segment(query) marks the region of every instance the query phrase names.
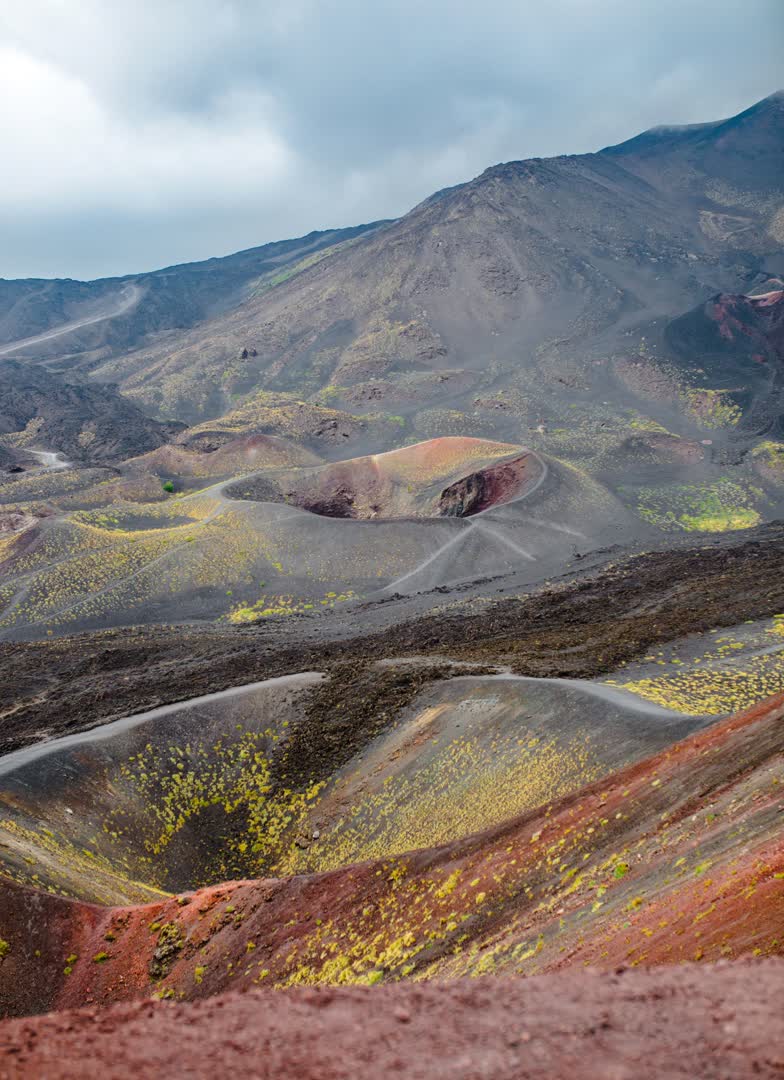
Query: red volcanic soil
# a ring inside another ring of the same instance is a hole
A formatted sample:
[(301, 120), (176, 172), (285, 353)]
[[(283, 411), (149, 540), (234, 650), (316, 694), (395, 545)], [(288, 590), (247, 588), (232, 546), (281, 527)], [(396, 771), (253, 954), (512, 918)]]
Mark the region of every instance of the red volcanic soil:
[(331, 517), (352, 518), (390, 518), (436, 516), (469, 516), (514, 498), (541, 475), (544, 467), (537, 456), (519, 446), (466, 437), (442, 437), (389, 452), (328, 464), (300, 479), (286, 495), (289, 501), (311, 512)]
[(6, 883), (0, 884), (0, 935), (5, 943), (0, 968), (0, 1010), (7, 1016), (160, 995), (199, 999), (240, 987), (454, 978), (467, 974), (537, 975), (560, 967), (647, 965), (784, 953), (784, 701), (784, 694), (694, 735), (660, 753), (548, 806), (439, 848), (289, 879), (233, 882), (143, 906), (103, 908)]
[(778, 365), (784, 358), (784, 290), (777, 290), (756, 296), (722, 293), (670, 323), (666, 335), (682, 357), (724, 357), (730, 367), (725, 370), (735, 370), (739, 375), (757, 365)]
[(719, 333), (724, 340), (733, 341), (740, 335), (760, 344), (760, 360), (764, 357), (765, 343), (770, 342), (780, 353), (784, 342), (784, 291), (777, 290), (756, 296), (739, 296), (722, 294), (706, 306), (707, 316), (717, 324)]
[(695, 965), (602, 974), (592, 970), (522, 979), (490, 978), (444, 984), (408, 984), (391, 987), (298, 990), (279, 993), (261, 990), (228, 994), (195, 1004), (141, 1002), (8, 1022), (0, 1027), (0, 1078), (114, 1080), (188, 1077), (194, 1080), (231, 1076), (277, 1080), (357, 1080), (367, 1077), (399, 1077), (411, 1080), (526, 1080), (619, 1080), (780, 1077), (784, 1071), (784, 1025), (781, 1021), (784, 960), (724, 962), (704, 969)]

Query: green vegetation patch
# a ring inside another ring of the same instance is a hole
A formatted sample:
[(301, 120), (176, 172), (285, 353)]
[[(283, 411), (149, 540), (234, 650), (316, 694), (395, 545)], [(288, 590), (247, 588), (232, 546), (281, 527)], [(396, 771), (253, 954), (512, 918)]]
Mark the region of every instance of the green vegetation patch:
[(258, 296), (282, 284), (325, 259), (329, 257), (342, 248), (344, 244), (335, 244), (308, 255), (291, 265), (259, 280), (251, 295)]
[(761, 521), (761, 515), (754, 504), (765, 496), (761, 490), (751, 487), (747, 488), (726, 478), (710, 483), (687, 485), (675, 485), (659, 488), (642, 488), (638, 494), (638, 512), (644, 520), (666, 531), (679, 531), (725, 532), (753, 527)]
[(285, 616), (302, 613), (321, 607), (333, 608), (337, 604), (342, 603), (355, 598), (356, 594), (350, 589), (340, 593), (329, 591), (319, 600), (311, 600), (296, 597), (292, 594), (263, 594), (257, 601), (245, 603), (233, 608), (227, 617), (231, 623), (246, 623), (273, 616)]
[(751, 453), (751, 457), (754, 462), (763, 467), (764, 470), (772, 472), (779, 478), (784, 479), (784, 443), (767, 440), (757, 445)]
[(149, 970), (151, 978), (156, 981), (162, 978), (167, 974), (184, 945), (184, 939), (180, 927), (174, 923), (166, 923), (161, 926), (156, 947), (151, 960)]
[[(121, 765), (120, 777), (145, 808), (140, 838), (147, 854), (142, 859), (147, 879), (156, 881), (165, 876), (167, 849), (185, 827), (198, 828), (198, 818), (209, 820), (221, 839), (218, 851), (207, 856), (198, 884), (213, 883), (231, 878), (256, 876), (273, 866), (324, 784), (306, 784), (299, 792), (273, 783), (271, 757), (280, 735), (272, 730), (254, 732), (238, 728), (236, 734), (209, 744), (197, 742), (159, 747), (148, 745)], [(130, 824), (119, 810), (103, 825), (106, 835), (123, 834)], [(172, 940), (159, 937), (158, 949), (170, 950)], [(165, 926), (152, 925), (150, 930), (164, 932)]]
[(642, 431), (648, 433), (669, 435), (673, 435), (669, 430), (658, 422), (649, 417), (638, 414), (630, 421), (629, 426), (633, 431)]
[(702, 388), (691, 388), (683, 391), (683, 399), (688, 413), (703, 427), (715, 429), (737, 426), (743, 414), (741, 408), (732, 400), (731, 391)]

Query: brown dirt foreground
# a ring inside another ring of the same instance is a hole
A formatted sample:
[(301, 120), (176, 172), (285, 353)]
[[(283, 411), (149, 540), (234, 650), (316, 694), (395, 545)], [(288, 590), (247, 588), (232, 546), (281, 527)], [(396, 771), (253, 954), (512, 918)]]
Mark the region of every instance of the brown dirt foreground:
[(784, 1019), (781, 1012), (784, 960), (764, 959), (601, 973), (589, 970), (522, 979), (492, 978), (443, 984), (234, 993), (196, 1003), (144, 1002), (10, 1021), (0, 1027), (0, 1079), (33, 1078), (37, 1080), (183, 1078), (238, 1076), (268, 1080), (342, 1080), (392, 1076), (416, 1080), (536, 1079), (541, 1080), (643, 1080), (650, 1077), (724, 1079), (784, 1076)]

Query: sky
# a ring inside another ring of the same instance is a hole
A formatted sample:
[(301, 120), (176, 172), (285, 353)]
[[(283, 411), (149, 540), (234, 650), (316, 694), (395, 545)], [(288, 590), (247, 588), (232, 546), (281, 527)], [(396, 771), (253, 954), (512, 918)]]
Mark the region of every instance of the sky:
[(221, 254), (321, 229), (398, 216), (434, 191), (470, 178), (498, 161), (596, 150), (659, 124), (700, 122), (733, 115), (784, 85), (784, 2), (778, 0), (356, 0), (0, 0), (0, 277), (90, 277), (136, 272)]

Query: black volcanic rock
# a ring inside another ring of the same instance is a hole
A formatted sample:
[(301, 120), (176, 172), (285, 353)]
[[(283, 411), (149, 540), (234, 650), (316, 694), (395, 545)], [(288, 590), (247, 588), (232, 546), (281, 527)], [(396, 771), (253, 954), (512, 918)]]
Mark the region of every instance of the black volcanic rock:
[(24, 432), (18, 445), (61, 452), (71, 460), (98, 462), (117, 460), (152, 450), (168, 441), (183, 428), (179, 423), (163, 423), (150, 419), (111, 386), (70, 382), (40, 367), (17, 361), (0, 359), (0, 436)]
[(738, 429), (760, 435), (781, 435), (784, 431), (784, 291), (776, 290), (758, 296), (719, 294), (673, 321), (666, 328), (665, 339), (670, 352), (684, 372), (693, 372), (708, 389), (722, 392), (744, 412)]

